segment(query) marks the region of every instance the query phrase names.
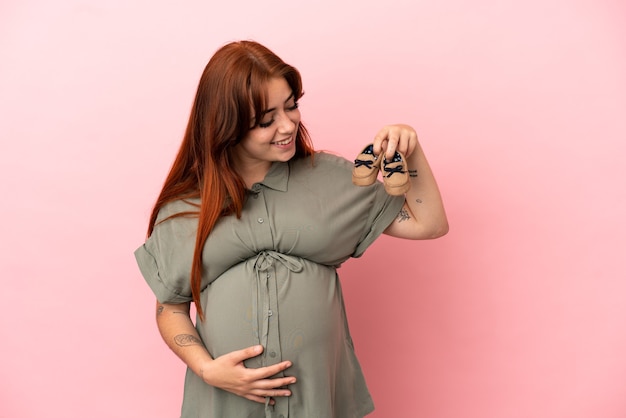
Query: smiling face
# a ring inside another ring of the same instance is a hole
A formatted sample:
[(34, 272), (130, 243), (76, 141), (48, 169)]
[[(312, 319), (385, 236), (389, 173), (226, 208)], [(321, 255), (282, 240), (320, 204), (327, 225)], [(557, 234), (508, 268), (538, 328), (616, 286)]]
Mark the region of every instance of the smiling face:
[(261, 181), (274, 161), (289, 161), (296, 153), (296, 136), (300, 121), (300, 113), (297, 102), (290, 87), (284, 78), (279, 77), (270, 79), (267, 86), (267, 107), (264, 111), (261, 120), (250, 122), (254, 126), (236, 146), (233, 154), (235, 167), (249, 184), (252, 177), (254, 182)]

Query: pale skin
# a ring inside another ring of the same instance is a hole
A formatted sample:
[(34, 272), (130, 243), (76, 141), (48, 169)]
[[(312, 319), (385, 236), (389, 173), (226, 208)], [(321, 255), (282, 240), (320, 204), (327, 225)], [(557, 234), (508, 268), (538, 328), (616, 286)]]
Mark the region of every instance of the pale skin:
[(376, 135), (373, 142), (375, 155), (379, 155), (383, 151), (386, 158), (391, 160), (396, 150), (405, 155), (410, 176), (411, 187), (405, 196), (405, 203), (397, 219), (383, 233), (399, 238), (418, 240), (439, 238), (448, 232), (448, 223), (441, 196), (434, 176), (419, 142), (415, 130), (407, 125), (391, 125), (383, 128)]
[[(157, 326), (165, 342), (184, 363), (207, 383), (255, 402), (264, 403), (268, 397), (272, 405), (276, 397), (291, 396), (291, 391), (286, 386), (296, 383), (296, 377), (292, 376), (271, 378), (292, 366), (290, 361), (284, 361), (274, 365), (255, 369), (244, 367), (244, 360), (258, 356), (264, 348), (260, 345), (252, 346), (214, 358), (208, 352), (200, 338), (190, 316), (190, 303), (170, 304), (157, 302)], [(376, 156), (384, 151), (387, 158), (391, 159), (397, 149), (406, 156), (408, 169), (412, 171), (410, 190), (406, 194), (405, 203), (397, 218), (383, 233), (400, 238), (416, 240), (436, 238), (447, 234), (448, 224), (442, 200), (435, 179), (420, 145), (415, 130), (407, 125), (390, 125), (382, 128), (375, 136), (373, 142)], [(256, 125), (241, 142), (235, 156), (235, 166), (248, 187), (264, 178), (273, 161), (287, 161), (294, 155), (288, 141), (295, 136), (300, 119), (300, 113), (285, 80), (278, 78), (270, 81), (268, 87), (268, 112), (265, 119), (259, 122), (264, 126)]]
[[(290, 390), (281, 388), (296, 382), (296, 377), (269, 378), (291, 366), (291, 361), (284, 361), (275, 365), (254, 369), (245, 367), (242, 361), (260, 355), (264, 347), (258, 345), (235, 351), (213, 359), (210, 355), (202, 342), (190, 317), (190, 303), (174, 304), (166, 304), (157, 302), (157, 325), (162, 337), (171, 350), (195, 373), (199, 376), (208, 384), (222, 389), (256, 402), (264, 403), (267, 397), (291, 396)], [(270, 400), (271, 405), (275, 402)]]

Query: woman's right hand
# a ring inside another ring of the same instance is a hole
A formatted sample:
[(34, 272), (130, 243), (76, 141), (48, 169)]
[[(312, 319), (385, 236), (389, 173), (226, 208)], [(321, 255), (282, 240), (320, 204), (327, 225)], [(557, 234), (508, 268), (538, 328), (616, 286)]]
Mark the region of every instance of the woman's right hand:
[[(291, 362), (287, 361), (261, 368), (246, 368), (243, 361), (255, 357), (262, 353), (263, 347), (258, 345), (231, 352), (214, 359), (210, 356), (190, 318), (190, 303), (170, 304), (157, 302), (157, 325), (164, 340), (173, 352), (192, 370), (208, 384), (222, 389), (256, 402), (264, 403), (267, 398), (290, 396), (292, 392), (284, 387), (295, 382), (295, 377), (271, 377), (291, 367)], [(275, 402), (270, 398), (270, 404)]]
[[(263, 348), (260, 344), (220, 356), (208, 362), (202, 367), (200, 376), (208, 384), (222, 389), (256, 402), (265, 403), (267, 397), (273, 398), (291, 395), (291, 391), (284, 387), (297, 381), (293, 376), (270, 378), (292, 366), (291, 361), (286, 361), (270, 366), (258, 368), (246, 368), (243, 361), (255, 357), (262, 353)], [(273, 399), (270, 399), (270, 404), (274, 403)]]

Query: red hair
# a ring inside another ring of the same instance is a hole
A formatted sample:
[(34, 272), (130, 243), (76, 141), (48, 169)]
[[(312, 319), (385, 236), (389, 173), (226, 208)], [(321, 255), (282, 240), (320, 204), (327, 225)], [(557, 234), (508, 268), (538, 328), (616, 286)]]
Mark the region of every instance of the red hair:
[[(151, 214), (147, 236), (152, 234), (160, 208), (171, 201), (188, 198), (201, 198), (198, 212), (179, 213), (173, 216), (198, 215), (198, 226), (190, 280), (193, 300), (200, 318), (204, 321), (204, 314), (200, 300), (201, 284), (203, 272), (202, 253), (206, 240), (220, 217), (234, 214), (240, 218), (246, 192), (246, 187), (241, 177), (234, 169), (232, 163), (233, 148), (252, 129), (251, 120), (260, 121), (267, 106), (267, 84), (272, 78), (282, 77), (287, 81), (297, 101), (303, 94), (301, 77), (297, 69), (287, 64), (266, 47), (251, 41), (241, 41), (228, 44), (219, 49), (209, 61), (201, 77), (185, 133), (180, 148)], [(294, 158), (313, 156), (314, 150), (309, 136), (304, 126), (300, 123), (296, 136), (296, 152)]]

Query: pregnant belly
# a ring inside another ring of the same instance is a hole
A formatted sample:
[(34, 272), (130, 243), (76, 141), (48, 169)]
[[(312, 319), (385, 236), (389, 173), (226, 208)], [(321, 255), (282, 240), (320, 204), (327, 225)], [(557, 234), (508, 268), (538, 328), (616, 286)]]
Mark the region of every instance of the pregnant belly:
[(203, 291), (202, 300), (206, 318), (204, 322), (198, 322), (197, 328), (208, 350), (214, 358), (230, 352), (258, 344), (264, 345), (264, 354), (245, 363), (249, 367), (259, 367), (287, 360), (296, 363), (301, 356), (332, 358), (335, 352), (343, 347), (347, 329), (339, 285), (335, 269), (303, 259), (272, 252), (263, 252), (256, 256), (234, 266), (223, 274)]

